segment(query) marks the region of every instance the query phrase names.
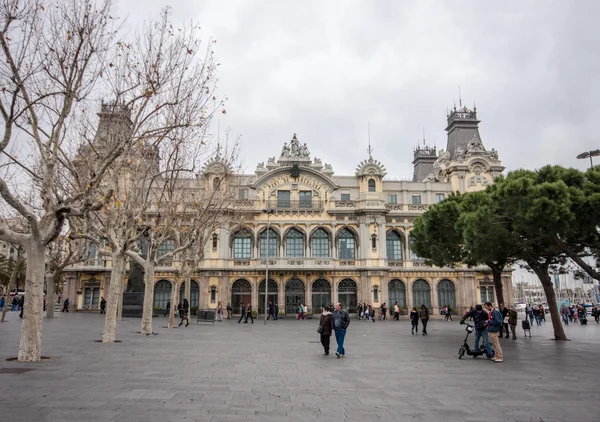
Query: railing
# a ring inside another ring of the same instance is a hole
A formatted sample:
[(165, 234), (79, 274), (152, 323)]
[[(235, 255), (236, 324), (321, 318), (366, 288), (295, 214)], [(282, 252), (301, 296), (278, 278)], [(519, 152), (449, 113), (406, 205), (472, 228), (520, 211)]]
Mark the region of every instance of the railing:
[(403, 260), (388, 260), (388, 266), (391, 267), (397, 267), (402, 268), (404, 265)]
[(247, 268), (249, 267), (262, 269), (266, 267), (268, 261), (269, 267), (274, 268), (298, 269), (319, 268), (332, 268), (336, 265), (347, 265), (345, 266), (355, 265), (355, 260), (339, 260), (334, 258), (298, 257), (274, 257), (268, 258), (264, 258), (252, 259), (248, 260), (234, 259), (233, 264), (234, 267)]
[(280, 211), (323, 211), (323, 206), (322, 201), (317, 199), (295, 200), (283, 200), (269, 200), (269, 208), (274, 209)]
[(353, 200), (335, 200), (331, 202), (333, 203), (334, 208), (353, 208), (357, 207), (357, 201)]

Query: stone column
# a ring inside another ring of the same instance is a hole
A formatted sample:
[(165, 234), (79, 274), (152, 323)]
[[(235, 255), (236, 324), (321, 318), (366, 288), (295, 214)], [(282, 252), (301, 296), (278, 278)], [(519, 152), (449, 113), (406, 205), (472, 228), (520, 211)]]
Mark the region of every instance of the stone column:
[(285, 308), (285, 289), (283, 288), (285, 275), (283, 276), (279, 276), (279, 273), (273, 277), (276, 281), (278, 278), (280, 287), (278, 290), (278, 295), (279, 313), (283, 312), (285, 316), (286, 309)]
[(313, 308), (312, 297), (312, 287), (309, 274), (307, 275), (305, 279), (305, 293), (306, 297), (305, 298), (306, 304), (309, 309), (313, 314), (314, 317), (315, 311)]
[(438, 302), (437, 283), (440, 279), (439, 277), (437, 278), (432, 277), (431, 280), (431, 288), (432, 310), (432, 314), (440, 314), (440, 306), (444, 306), (446, 304), (439, 304)]
[(304, 257), (310, 257), (310, 249), (309, 244), (310, 232), (311, 224), (309, 223), (308, 222), (305, 226), (306, 235), (305, 239), (304, 252)]
[(378, 225), (378, 253), (377, 255), (379, 259), (378, 266), (383, 266), (387, 258), (386, 243), (386, 226), (385, 217), (380, 217)]
[(338, 257), (337, 253), (336, 234), (336, 224), (332, 224), (332, 236), (331, 240), (332, 244), (331, 247), (332, 253), (332, 257), (333, 259), (337, 259)]
[(340, 277), (333, 275), (331, 279), (332, 280), (331, 291), (331, 299), (334, 304), (335, 305), (338, 301), (338, 289), (337, 285), (339, 281)]
[(281, 240), (279, 248), (280, 249), (279, 256), (283, 258), (285, 256), (284, 253), (284, 245), (285, 241), (284, 236), (284, 225), (285, 224), (281, 223), (279, 224), (279, 228)]
[(413, 303), (412, 282), (417, 278), (411, 277), (407, 277), (406, 280), (406, 292), (407, 314), (410, 314), (410, 312), (414, 306), (417, 306)]

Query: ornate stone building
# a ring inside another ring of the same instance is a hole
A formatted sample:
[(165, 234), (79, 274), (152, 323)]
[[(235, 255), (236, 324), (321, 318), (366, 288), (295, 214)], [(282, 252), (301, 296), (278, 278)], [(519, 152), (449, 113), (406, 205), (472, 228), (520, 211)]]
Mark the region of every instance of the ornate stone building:
[[(215, 308), (218, 302), (231, 303), (235, 314), (241, 303), (250, 303), (262, 313), (264, 306), (266, 271), (269, 270), (268, 299), (279, 304), (280, 314), (294, 315), (299, 303), (306, 304), (310, 311), (320, 312), (319, 306), (339, 301), (354, 312), (358, 303), (366, 302), (378, 308), (384, 302), (390, 305), (397, 301), (403, 310), (426, 303), (436, 315), (446, 304), (460, 312), (473, 304), (494, 299), (493, 285), (483, 268), (437, 268), (428, 266), (410, 250), (410, 235), (415, 219), (435, 203), (443, 200), (456, 191), (464, 192), (485, 189), (503, 170), (496, 150), (486, 150), (480, 136), (476, 111), (465, 108), (452, 110), (447, 117), (448, 140), (445, 152), (425, 145), (414, 150), (414, 175), (412, 181), (385, 180), (386, 167), (371, 155), (358, 165), (353, 175), (335, 175), (332, 166), (311, 155), (307, 146), (294, 135), (290, 142), (284, 144), (279, 156), (258, 164), (253, 174), (235, 175), (239, 191), (236, 209), (245, 216), (244, 223), (227, 222), (210, 238), (205, 251), (206, 258), (195, 275), (192, 285), (191, 307)], [(92, 255), (89, 263), (69, 269), (66, 293), (79, 309), (95, 308), (109, 278), (110, 264)], [(172, 271), (167, 267), (157, 268), (154, 307), (163, 309), (172, 289)], [(223, 163), (216, 159), (206, 165), (197, 183), (211, 183), (221, 175)], [(505, 297), (512, 298), (510, 274), (506, 272)]]

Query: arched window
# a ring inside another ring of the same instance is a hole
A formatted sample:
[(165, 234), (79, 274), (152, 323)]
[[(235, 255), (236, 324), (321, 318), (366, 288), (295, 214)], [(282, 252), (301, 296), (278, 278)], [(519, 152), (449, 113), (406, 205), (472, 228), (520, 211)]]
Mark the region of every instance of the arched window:
[(327, 232), (323, 229), (319, 228), (313, 233), (312, 240), (311, 251), (312, 249), (312, 257), (330, 257), (329, 236)]
[(220, 178), (216, 177), (213, 180), (213, 190), (218, 190), (220, 186)]
[(304, 238), (301, 232), (295, 229), (291, 229), (286, 236), (286, 257), (304, 257), (304, 249), (303, 240)]
[(387, 260), (402, 260), (402, 241), (400, 235), (395, 231), (390, 231), (386, 236), (386, 240)]
[(413, 306), (419, 307), (424, 304), (427, 308), (431, 310), (431, 292), (429, 284), (424, 279), (419, 279), (414, 282), (412, 287), (413, 293)]
[(175, 249), (175, 242), (172, 240), (167, 240), (160, 245), (157, 252), (157, 257), (161, 257), (171, 252)]
[(313, 283), (312, 288), (312, 297), (313, 315), (321, 311), (322, 307), (326, 306), (329, 307), (331, 300), (331, 286), (327, 280), (322, 279), (318, 279)]
[(246, 230), (241, 230), (235, 233), (233, 243), (233, 259), (251, 259), (252, 237), (250, 232)]
[(237, 279), (233, 284), (231, 288), (231, 303), (233, 310), (233, 314), (240, 314), (242, 306), (247, 306), (251, 301), (252, 287), (249, 281), (242, 279)]
[(172, 285), (168, 280), (159, 280), (154, 287), (154, 301), (153, 305), (154, 309), (166, 309), (166, 303), (170, 300)]
[[(191, 280), (190, 295), (188, 299), (190, 307), (199, 307), (199, 283), (195, 280)], [(184, 300), (182, 299), (185, 298), (185, 280), (180, 287), (180, 300)]]
[(388, 296), (389, 304), (392, 308), (396, 301), (399, 307), (404, 310), (407, 310), (406, 303), (406, 290), (404, 282), (395, 278), (388, 283)]
[(274, 230), (270, 228), (268, 232), (268, 248), (267, 245), (267, 230), (264, 230), (261, 234), (259, 239), (260, 243), (260, 257), (278, 257), (278, 234)]
[(450, 309), (455, 310), (456, 306), (455, 287), (453, 282), (447, 279), (444, 279), (439, 282), (437, 286), (438, 296), (438, 307), (442, 308), (448, 305)]
[(355, 259), (355, 240), (354, 235), (349, 229), (345, 228), (341, 230), (341, 231), (338, 237), (338, 243), (337, 247), (338, 251), (338, 259)]
[(369, 179), (368, 182), (368, 191), (371, 192), (375, 192), (376, 190), (376, 183), (374, 179)]
[(357, 287), (356, 282), (350, 279), (345, 279), (340, 281), (338, 285), (338, 299), (341, 304), (342, 302), (342, 307), (350, 313), (355, 313), (357, 305)]

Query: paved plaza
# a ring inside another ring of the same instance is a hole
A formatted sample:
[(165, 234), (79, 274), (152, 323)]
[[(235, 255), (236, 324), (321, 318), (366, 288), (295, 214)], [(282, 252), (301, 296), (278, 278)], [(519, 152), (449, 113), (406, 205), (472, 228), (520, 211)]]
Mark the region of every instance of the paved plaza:
[[(5, 361), (16, 355), (20, 322), (16, 313), (9, 313), (9, 322), (0, 324), (0, 408), (6, 421), (158, 421), (284, 421), (291, 420), (372, 421), (376, 420), (421, 421), (600, 421), (599, 389), (600, 385), (600, 327), (593, 322), (587, 326), (574, 325), (567, 328), (571, 342), (551, 341), (551, 324), (532, 329), (533, 337), (524, 340), (521, 329), (517, 340), (503, 339), (505, 362), (499, 365), (481, 358), (457, 360), (457, 351), (465, 332), (458, 322), (430, 321), (429, 336), (411, 336), (408, 321), (369, 323), (352, 319), (346, 339), (346, 358), (324, 357), (316, 330), (317, 320), (286, 320), (238, 324), (233, 320), (213, 325), (192, 323), (188, 328), (166, 329), (166, 318), (154, 318), (154, 326), (159, 336), (138, 335), (140, 319), (126, 319), (119, 325), (118, 337), (123, 343), (105, 344), (94, 342), (102, 337), (103, 318), (100, 314), (69, 313), (45, 322), (43, 355), (53, 358), (37, 365)], [(31, 369), (20, 374), (5, 373), (7, 368)]]

